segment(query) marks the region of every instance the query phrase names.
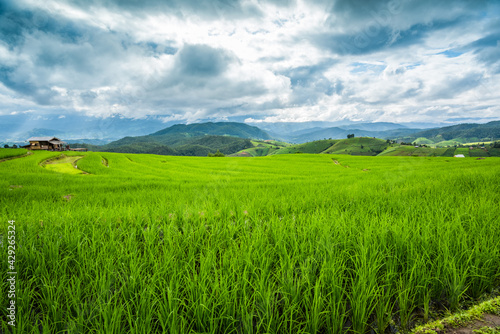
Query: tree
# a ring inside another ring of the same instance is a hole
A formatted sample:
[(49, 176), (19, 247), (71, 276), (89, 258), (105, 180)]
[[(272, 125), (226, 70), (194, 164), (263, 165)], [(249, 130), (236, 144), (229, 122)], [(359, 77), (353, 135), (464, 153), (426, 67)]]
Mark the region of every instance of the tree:
[(347, 137), (349, 139), (354, 138), (355, 135), (353, 134), (348, 134)]
[(4, 148), (9, 148), (9, 146), (10, 145), (6, 144), (5, 143)]
[(19, 147), (15, 144), (11, 147), (13, 148), (17, 148)]
[(208, 155), (206, 156), (211, 157), (225, 157), (225, 155), (217, 149), (216, 153), (208, 153)]

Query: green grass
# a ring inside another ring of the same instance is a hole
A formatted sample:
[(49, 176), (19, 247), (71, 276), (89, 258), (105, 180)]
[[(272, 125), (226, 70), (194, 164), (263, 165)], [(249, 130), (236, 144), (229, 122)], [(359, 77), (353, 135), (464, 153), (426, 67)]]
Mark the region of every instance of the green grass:
[(0, 160), (17, 156), (20, 156), (26, 154), (28, 151), (26, 149), (22, 148), (14, 149), (10, 148), (6, 149), (7, 148), (1, 148), (0, 151)]
[(85, 172), (79, 169), (78, 170), (77, 161), (83, 157), (81, 156), (70, 156), (62, 155), (58, 158), (42, 162), (42, 166), (49, 170), (56, 172), (70, 174), (85, 174)]
[[(48, 170), (39, 164), (60, 154), (53, 152), (36, 152), (29, 156), (0, 163), (0, 249), (1, 309), (7, 308), (7, 220), (16, 220), (17, 320), (16, 333), (329, 333), (382, 331), (390, 326), (399, 330), (408, 329), (429, 314), (430, 307), (439, 303), (455, 311), (464, 299), (477, 298), (500, 284), (500, 231), (497, 226), (500, 213), (500, 161), (497, 157), (482, 160), (416, 157), (362, 157), (345, 155), (307, 154), (275, 155), (256, 158), (221, 158), (183, 157), (87, 152), (77, 166), (90, 174), (69, 175)], [(3, 320), (0, 325), (4, 332), (10, 332), (7, 323)]]

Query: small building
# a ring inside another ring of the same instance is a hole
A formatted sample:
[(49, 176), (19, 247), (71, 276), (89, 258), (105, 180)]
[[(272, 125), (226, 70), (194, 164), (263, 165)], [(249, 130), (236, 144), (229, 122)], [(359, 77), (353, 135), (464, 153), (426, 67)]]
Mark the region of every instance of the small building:
[(457, 154), (453, 156), (456, 158), (465, 158), (464, 154)]
[(33, 150), (42, 150), (61, 151), (65, 150), (65, 145), (66, 143), (55, 137), (33, 137), (28, 139), (29, 143), (30, 143), (26, 148)]

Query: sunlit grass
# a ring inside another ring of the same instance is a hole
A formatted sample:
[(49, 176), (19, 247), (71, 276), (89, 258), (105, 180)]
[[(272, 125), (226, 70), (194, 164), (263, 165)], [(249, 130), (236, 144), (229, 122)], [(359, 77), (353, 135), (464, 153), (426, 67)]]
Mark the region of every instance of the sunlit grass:
[(69, 174), (84, 174), (87, 173), (83, 171), (78, 168), (77, 161), (83, 157), (81, 156), (68, 156), (64, 154), (60, 154), (62, 155), (47, 160), (42, 162), (41, 165), (47, 169), (55, 172)]

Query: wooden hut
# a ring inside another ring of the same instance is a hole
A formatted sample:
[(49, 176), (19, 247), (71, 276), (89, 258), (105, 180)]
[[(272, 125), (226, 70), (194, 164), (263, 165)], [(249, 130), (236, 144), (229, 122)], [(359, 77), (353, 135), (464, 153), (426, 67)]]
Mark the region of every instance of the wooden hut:
[(34, 150), (45, 150), (58, 151), (65, 150), (65, 142), (64, 142), (59, 139), (55, 137), (33, 137), (28, 139), (29, 143), (30, 143), (28, 147), (29, 149)]

